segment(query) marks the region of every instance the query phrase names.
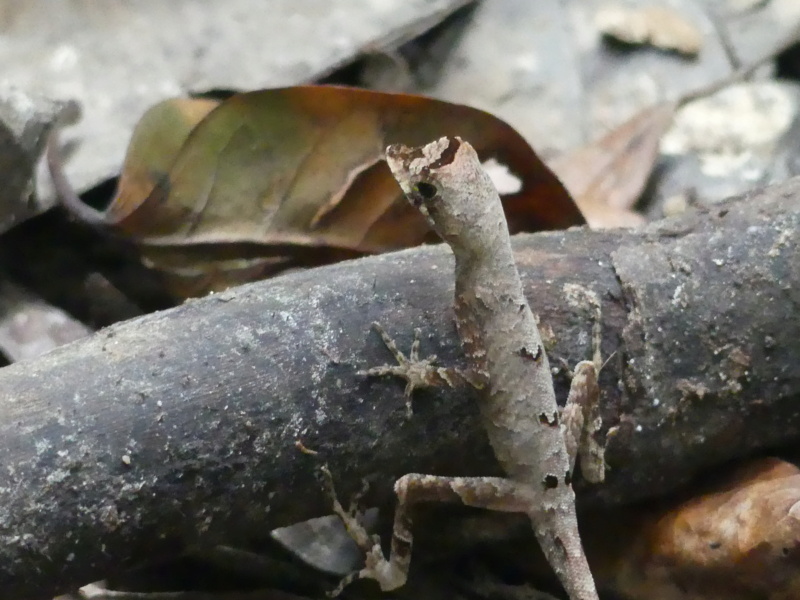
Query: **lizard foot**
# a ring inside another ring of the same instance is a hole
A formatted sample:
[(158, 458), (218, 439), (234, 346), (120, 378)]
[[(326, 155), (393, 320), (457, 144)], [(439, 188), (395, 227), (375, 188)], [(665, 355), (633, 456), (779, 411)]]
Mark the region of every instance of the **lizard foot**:
[(407, 579), (407, 574), (385, 557), (379, 540), (376, 535), (375, 544), (366, 552), (365, 567), (344, 577), (335, 588), (326, 594), (329, 598), (336, 598), (352, 582), (359, 579), (372, 579), (376, 581), (383, 592), (391, 591), (403, 586)]
[(327, 465), (322, 465), (320, 469), (322, 473), (326, 490), (332, 501), (333, 510), (343, 524), (348, 534), (365, 555), (365, 566), (361, 570), (351, 573), (342, 579), (336, 587), (325, 595), (331, 598), (337, 597), (349, 584), (358, 579), (366, 578), (376, 580), (382, 591), (389, 591), (402, 586), (406, 580), (406, 571), (385, 557), (381, 546), (380, 537), (376, 535), (370, 535), (364, 527), (356, 510), (356, 505), (354, 501), (348, 511), (344, 509), (336, 494), (332, 475)]
[(421, 332), (418, 328), (414, 330), (414, 339), (408, 356), (399, 350), (395, 342), (388, 334), (379, 323), (375, 322), (371, 325), (380, 335), (385, 344), (395, 357), (397, 364), (374, 367), (364, 371), (359, 371), (358, 375), (371, 377), (380, 376), (394, 376), (406, 380), (405, 395), (407, 413), (409, 417), (413, 415), (412, 402), (413, 391), (443, 384), (453, 385), (453, 377), (452, 370), (436, 366), (437, 356), (431, 355), (424, 359), (420, 359), (419, 355), (420, 337)]

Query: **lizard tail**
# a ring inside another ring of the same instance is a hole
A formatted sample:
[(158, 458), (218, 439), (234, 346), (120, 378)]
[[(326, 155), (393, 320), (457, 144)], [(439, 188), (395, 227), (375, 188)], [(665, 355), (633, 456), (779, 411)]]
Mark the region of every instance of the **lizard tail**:
[(548, 561), (571, 600), (599, 600), (594, 580), (578, 535), (577, 517), (572, 507), (560, 506), (553, 512), (529, 514), (538, 541)]

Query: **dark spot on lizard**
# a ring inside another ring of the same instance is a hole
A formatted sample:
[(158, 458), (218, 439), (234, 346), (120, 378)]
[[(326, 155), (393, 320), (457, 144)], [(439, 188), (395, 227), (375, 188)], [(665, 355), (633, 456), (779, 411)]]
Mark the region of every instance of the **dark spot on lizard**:
[(448, 147), (443, 151), (438, 159), (429, 165), (429, 169), (433, 170), (441, 168), (450, 164), (454, 161), (457, 152), (461, 145), (461, 140), (453, 137), (448, 137)]
[(561, 537), (555, 534), (552, 539), (552, 549), (560, 554), (560, 558), (559, 559), (563, 565), (567, 560), (568, 554), (566, 550), (566, 547)]
[(540, 423), (547, 426), (552, 427), (557, 427), (559, 424), (559, 417), (558, 412), (554, 412), (551, 419), (547, 413), (540, 413), (539, 418)]
[(565, 485), (570, 486), (572, 482), (572, 475), (570, 471), (571, 470), (567, 470), (565, 474)]
[(709, 548), (713, 550), (719, 549), (721, 547), (721, 543), (719, 542), (713, 542), (709, 544)]
[(553, 489), (557, 488), (559, 483), (558, 481), (558, 477), (554, 475), (546, 475), (543, 481), (544, 489)]
[(540, 359), (542, 354), (542, 350), (541, 346), (537, 344), (536, 348), (532, 351), (524, 345), (517, 353), (524, 358), (528, 358), (536, 362)]

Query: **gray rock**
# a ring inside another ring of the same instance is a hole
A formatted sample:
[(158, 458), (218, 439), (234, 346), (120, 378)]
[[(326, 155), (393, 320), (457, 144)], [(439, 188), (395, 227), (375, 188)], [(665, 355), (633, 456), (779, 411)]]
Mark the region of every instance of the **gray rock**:
[(800, 106), (800, 85), (773, 81), (730, 86), (711, 96), (691, 102), (678, 111), (671, 128), (661, 141), (662, 160), (654, 190), (654, 201), (649, 211), (651, 217), (656, 218), (696, 202), (703, 203), (716, 202), (766, 184), (782, 181), (797, 173), (799, 156), (796, 131)]
[(74, 150), (65, 167), (72, 185), (80, 192), (118, 173), (133, 126), (147, 108), (165, 98), (212, 89), (241, 90), (285, 86), (312, 81), (365, 51), (395, 46), (426, 30), (471, 0), (353, 0), (342, 4), (318, 0), (233, 0), (214, 1), (108, 0), (101, 3), (64, 0), (57, 2), (3, 2), (3, 37), (0, 46), (0, 68), (4, 78), (29, 92), (53, 98), (77, 100), (84, 109), (84, 119), (62, 137)]
[(44, 211), (52, 205), (52, 197), (37, 193), (35, 182), (38, 164), (43, 153), (51, 130), (66, 111), (74, 112), (75, 106), (28, 94), (15, 87), (4, 84), (0, 86), (0, 175), (2, 182), (0, 189), (0, 234), (28, 218)]
[(511, 123), (546, 159), (597, 139), (643, 109), (666, 100), (674, 100), (725, 77), (736, 68), (768, 53), (778, 44), (793, 35), (800, 20), (800, 4), (794, 0), (755, 3), (738, 0), (671, 0), (663, 2), (704, 36), (698, 57), (692, 58), (646, 46), (624, 47), (604, 39), (596, 16), (611, 3), (635, 7), (654, 4), (643, 0), (622, 3), (609, 0), (566, 0), (562, 2), (531, 2), (527, 0), (488, 0), (480, 4), (442, 68), (439, 80), (422, 88), (424, 92), (445, 100), (468, 104), (487, 110)]

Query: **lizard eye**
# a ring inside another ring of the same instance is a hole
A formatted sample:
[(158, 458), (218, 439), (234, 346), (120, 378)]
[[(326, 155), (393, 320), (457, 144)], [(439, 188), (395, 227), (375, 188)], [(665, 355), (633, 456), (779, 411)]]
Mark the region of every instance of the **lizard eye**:
[(413, 189), (414, 189), (415, 194), (419, 195), (422, 201), (427, 200), (431, 200), (437, 195), (438, 191), (435, 185), (425, 182), (420, 182), (415, 184)]

